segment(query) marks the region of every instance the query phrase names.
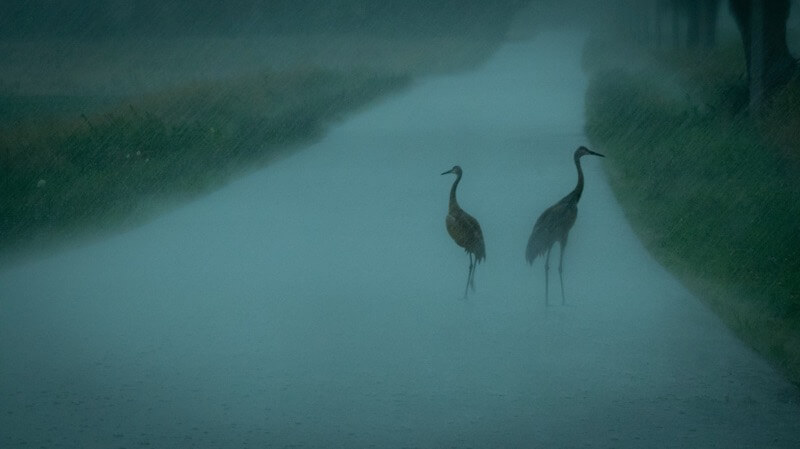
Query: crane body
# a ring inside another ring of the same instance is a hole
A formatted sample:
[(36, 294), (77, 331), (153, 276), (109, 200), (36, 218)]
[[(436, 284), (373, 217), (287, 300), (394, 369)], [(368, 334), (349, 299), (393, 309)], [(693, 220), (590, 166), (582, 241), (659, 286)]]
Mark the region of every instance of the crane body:
[(477, 220), (461, 208), (458, 203), (456, 197), (456, 189), (462, 177), (462, 169), (456, 165), (450, 170), (441, 174), (456, 174), (456, 179), (451, 188), (449, 202), (448, 211), (445, 221), (447, 232), (458, 246), (462, 247), (468, 253), (470, 262), (467, 282), (464, 294), (465, 300), (470, 288), (474, 289), (474, 276), (476, 265), (486, 258), (485, 245), (482, 230)]
[(578, 174), (577, 186), (567, 195), (544, 211), (538, 218), (535, 223), (526, 248), (526, 259), (529, 264), (533, 263), (538, 256), (545, 254), (545, 288), (546, 304), (549, 304), (549, 264), (550, 254), (553, 246), (557, 241), (560, 247), (559, 274), (563, 305), (565, 301), (563, 285), (563, 256), (569, 233), (576, 221), (577, 215), (577, 205), (581, 197), (584, 186), (584, 177), (580, 162), (580, 158), (585, 155), (592, 155), (604, 157), (604, 155), (592, 151), (581, 145), (574, 153), (574, 161)]

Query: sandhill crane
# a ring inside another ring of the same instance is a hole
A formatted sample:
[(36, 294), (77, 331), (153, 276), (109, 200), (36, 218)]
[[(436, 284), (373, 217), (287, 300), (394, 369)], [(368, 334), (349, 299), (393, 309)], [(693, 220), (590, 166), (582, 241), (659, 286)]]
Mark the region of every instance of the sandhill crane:
[(563, 255), (569, 232), (576, 220), (577, 214), (577, 204), (580, 199), (584, 186), (584, 178), (580, 162), (580, 158), (585, 155), (593, 155), (603, 157), (605, 156), (592, 151), (581, 145), (574, 153), (574, 160), (578, 174), (577, 186), (567, 195), (555, 204), (547, 209), (540, 215), (535, 223), (526, 248), (526, 260), (530, 265), (540, 255), (546, 252), (545, 261), (545, 282), (546, 304), (549, 304), (549, 259), (551, 250), (556, 241), (560, 243), (559, 274), (560, 278), (562, 298), (562, 305), (565, 301), (563, 287)]
[(460, 166), (456, 165), (450, 170), (441, 174), (443, 175), (452, 173), (456, 174), (456, 179), (452, 185), (450, 193), (448, 213), (446, 217), (446, 229), (456, 244), (464, 248), (469, 255), (470, 262), (467, 282), (464, 294), (466, 300), (468, 291), (470, 287), (474, 290), (474, 273), (476, 265), (485, 258), (485, 247), (484, 240), (480, 225), (476, 219), (461, 209), (456, 199), (456, 189), (462, 177), (462, 170)]

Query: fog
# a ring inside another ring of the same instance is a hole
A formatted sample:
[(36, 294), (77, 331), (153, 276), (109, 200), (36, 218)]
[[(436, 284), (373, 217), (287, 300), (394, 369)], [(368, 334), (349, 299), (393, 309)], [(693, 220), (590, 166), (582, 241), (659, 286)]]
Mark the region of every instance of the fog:
[[(545, 307), (542, 259), (528, 267), (524, 260), (525, 244), (538, 213), (574, 188), (576, 177), (571, 153), (587, 139), (582, 135), (585, 80), (579, 63), (585, 32), (547, 31), (530, 40), (507, 43), (476, 71), (427, 78), (332, 127), (321, 141), (130, 231), (10, 267), (0, 274), (0, 447), (40, 447), (594, 447), (796, 447), (800, 440), (800, 404), (796, 388), (732, 335), (706, 307), (648, 255), (634, 235), (607, 185), (600, 158), (585, 157), (586, 187), (564, 259), (565, 306), (558, 304), (557, 270), (551, 270), (551, 307)], [(460, 205), (482, 223), (488, 259), (477, 268), (476, 291), (460, 301), (468, 267), (467, 255), (449, 239), (444, 224), (452, 177), (438, 175), (458, 163), (465, 172), (458, 192)]]

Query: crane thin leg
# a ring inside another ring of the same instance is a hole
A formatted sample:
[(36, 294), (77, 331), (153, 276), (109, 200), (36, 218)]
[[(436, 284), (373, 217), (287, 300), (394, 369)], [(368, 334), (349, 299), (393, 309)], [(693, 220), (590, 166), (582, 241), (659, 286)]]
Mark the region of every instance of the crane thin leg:
[(475, 278), (475, 274), (477, 266), (477, 258), (476, 258), (474, 263), (473, 263), (471, 272), (470, 281), (470, 287), (473, 292), (475, 291), (475, 281), (474, 283)]
[(547, 250), (545, 262), (545, 287), (546, 305), (550, 306), (549, 305), (549, 262), (550, 254), (552, 246)]
[(566, 304), (565, 303), (565, 299), (563, 281), (563, 258), (565, 246), (565, 242), (561, 242), (560, 247), (559, 273), (561, 289), (562, 299), (562, 305)]
[(470, 263), (469, 267), (468, 276), (465, 288), (464, 296), (464, 300), (466, 300), (468, 296), (468, 293), (471, 281), (473, 275), (474, 265), (472, 255), (471, 253), (467, 253), (469, 254), (469, 259)]

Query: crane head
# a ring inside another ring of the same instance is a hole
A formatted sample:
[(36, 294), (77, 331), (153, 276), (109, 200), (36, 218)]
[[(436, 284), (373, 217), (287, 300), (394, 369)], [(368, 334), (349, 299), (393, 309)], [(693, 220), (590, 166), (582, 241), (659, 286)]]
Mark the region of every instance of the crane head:
[(590, 150), (584, 146), (580, 146), (575, 152), (574, 156), (576, 160), (577, 159), (585, 155), (592, 155), (601, 157), (605, 157), (604, 155)]
[(462, 170), (460, 166), (456, 165), (451, 169), (440, 174), (443, 175), (453, 173), (460, 176), (462, 174)]

